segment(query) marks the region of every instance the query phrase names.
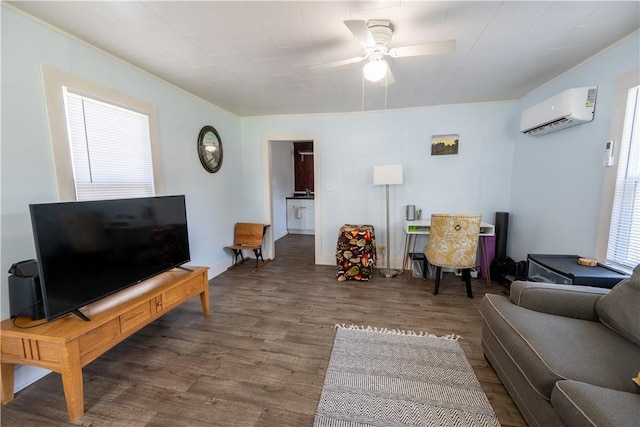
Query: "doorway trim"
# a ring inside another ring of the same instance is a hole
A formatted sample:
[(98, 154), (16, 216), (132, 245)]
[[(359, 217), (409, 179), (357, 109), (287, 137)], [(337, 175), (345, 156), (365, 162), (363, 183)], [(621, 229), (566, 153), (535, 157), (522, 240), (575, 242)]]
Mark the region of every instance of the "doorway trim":
[[(315, 220), (314, 249), (314, 264), (322, 264), (321, 247), (322, 249), (322, 223), (321, 218), (322, 208), (322, 204), (320, 168), (320, 143), (317, 135), (309, 134), (279, 134), (277, 135), (263, 135), (262, 140), (263, 185), (264, 193), (264, 213), (268, 223), (273, 225), (272, 174), (272, 144), (281, 142), (308, 141), (313, 141), (314, 147), (314, 200)], [(275, 259), (276, 255), (275, 250), (274, 227), (269, 227), (265, 236), (265, 243), (267, 256)]]

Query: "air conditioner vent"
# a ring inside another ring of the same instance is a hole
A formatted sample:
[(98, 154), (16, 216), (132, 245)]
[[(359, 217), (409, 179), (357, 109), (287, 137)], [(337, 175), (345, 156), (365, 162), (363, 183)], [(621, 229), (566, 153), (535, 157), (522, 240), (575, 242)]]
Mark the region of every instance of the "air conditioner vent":
[(533, 136), (537, 136), (585, 123), (593, 120), (594, 114), (597, 86), (591, 86), (569, 89), (558, 94), (522, 112), (520, 131), (525, 134)]
[(569, 127), (568, 125), (572, 120), (567, 118), (563, 118), (544, 125), (522, 132), (528, 135), (540, 135), (552, 132), (555, 128), (562, 128)]

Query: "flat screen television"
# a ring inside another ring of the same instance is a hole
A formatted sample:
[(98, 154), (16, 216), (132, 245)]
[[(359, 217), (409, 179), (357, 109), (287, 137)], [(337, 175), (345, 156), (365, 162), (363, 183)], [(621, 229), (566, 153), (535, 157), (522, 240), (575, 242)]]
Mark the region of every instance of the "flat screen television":
[(83, 317), (78, 309), (96, 300), (190, 261), (185, 199), (184, 195), (142, 198), (38, 204), (29, 205), (34, 236), (45, 317), (49, 321), (71, 312)]

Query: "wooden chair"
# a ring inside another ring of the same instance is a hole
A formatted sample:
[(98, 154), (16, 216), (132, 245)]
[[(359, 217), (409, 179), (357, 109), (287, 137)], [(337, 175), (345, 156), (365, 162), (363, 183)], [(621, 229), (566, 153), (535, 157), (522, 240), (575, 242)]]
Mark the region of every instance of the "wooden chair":
[(475, 266), (476, 254), (479, 237), (479, 233), (482, 216), (481, 214), (432, 214), (431, 219), (429, 242), (424, 249), (425, 263), (423, 277), (426, 277), (426, 261), (436, 266), (436, 273), (434, 295), (438, 295), (442, 267), (462, 269), (462, 278), (466, 284), (467, 296), (473, 298), (471, 283), (470, 269)]
[[(249, 250), (253, 251), (256, 257), (256, 266), (253, 271), (257, 271), (270, 261), (270, 259), (264, 260), (262, 253), (262, 246), (264, 234), (268, 225), (257, 223), (236, 223), (234, 234), (234, 245), (224, 247), (230, 250), (234, 253), (234, 264), (227, 269), (232, 269), (245, 262), (248, 258), (244, 257), (243, 250)], [(262, 263), (258, 262), (262, 259)]]

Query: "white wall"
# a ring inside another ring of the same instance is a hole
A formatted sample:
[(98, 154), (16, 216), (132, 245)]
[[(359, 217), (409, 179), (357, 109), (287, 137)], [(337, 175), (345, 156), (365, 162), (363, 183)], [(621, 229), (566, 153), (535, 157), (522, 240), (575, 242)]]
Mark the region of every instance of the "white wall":
[(519, 112), (568, 88), (592, 85), (598, 86), (595, 116), (592, 122), (539, 137), (519, 135), (514, 138), (514, 149), (509, 237), (510, 256), (517, 260), (526, 259), (527, 253), (573, 254), (588, 257), (595, 257), (597, 229), (600, 212), (604, 168), (602, 164), (605, 141), (610, 139), (611, 116), (618, 77), (640, 65), (640, 39), (637, 33), (631, 37), (603, 52), (582, 65), (522, 98), (519, 104)]
[[(407, 203), (422, 208), (425, 216), (438, 212), (481, 212), (488, 222), (493, 222), (495, 211), (509, 211), (513, 141), (517, 137), (516, 114), (517, 106), (515, 102), (447, 106), (384, 112), (267, 117), (244, 119), (242, 124), (244, 158), (245, 196), (245, 209), (258, 215), (264, 211), (265, 194), (263, 187), (249, 184), (263, 179), (262, 147), (271, 135), (314, 134), (314, 151), (320, 160), (319, 173), (322, 181), (316, 183), (316, 212), (321, 211), (320, 230), (322, 243), (320, 260), (327, 264), (335, 263), (335, 241), (339, 228), (346, 223), (374, 224), (379, 244), (386, 241), (385, 218), (385, 186), (373, 186), (372, 166), (399, 163), (404, 164), (404, 185), (392, 186), (390, 196), (391, 256), (399, 266), (402, 256), (403, 238), (402, 227)], [(457, 133), (461, 136), (459, 155), (430, 156), (430, 135)], [(327, 190), (329, 184), (336, 189)]]
[[(0, 318), (9, 318), (9, 310), (6, 272), (14, 262), (35, 257), (28, 205), (34, 203), (58, 201), (40, 64), (48, 64), (59, 69), (150, 102), (157, 107), (165, 194), (186, 194), (192, 263), (212, 267), (210, 277), (217, 275), (231, 263), (231, 256), (222, 249), (233, 240), (233, 225), (238, 220), (237, 213), (243, 210), (241, 130), (239, 118), (193, 96), (189, 95), (86, 46), (45, 28), (6, 9), (1, 7), (2, 41), (1, 96), (2, 106), (1, 147), (0, 268), (4, 273), (0, 275)], [(214, 125), (223, 139), (224, 159), (221, 170), (215, 174), (206, 173), (197, 157), (196, 142), (199, 131), (205, 125)]]

